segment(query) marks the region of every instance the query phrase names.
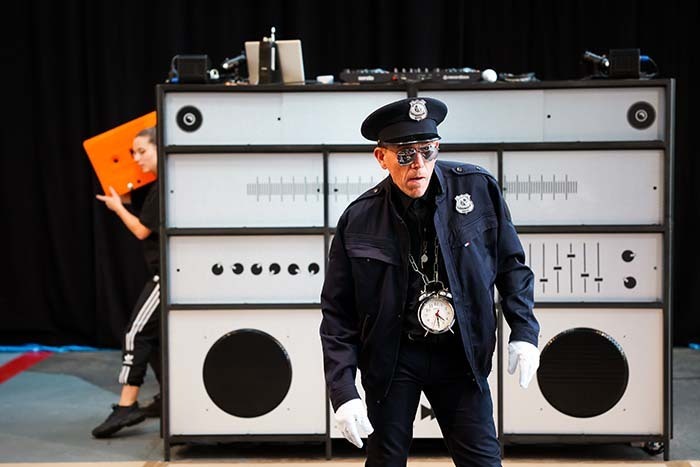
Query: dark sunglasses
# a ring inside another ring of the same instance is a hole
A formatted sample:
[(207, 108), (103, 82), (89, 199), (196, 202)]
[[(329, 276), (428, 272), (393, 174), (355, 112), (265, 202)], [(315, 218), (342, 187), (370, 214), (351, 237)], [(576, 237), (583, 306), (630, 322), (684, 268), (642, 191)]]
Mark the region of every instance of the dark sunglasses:
[(415, 160), (415, 158), (419, 152), (426, 162), (432, 161), (436, 159), (439, 151), (435, 144), (427, 144), (419, 147), (411, 147), (400, 149), (396, 147), (384, 146), (387, 148), (396, 152), (397, 158), (399, 165), (404, 166), (411, 165)]

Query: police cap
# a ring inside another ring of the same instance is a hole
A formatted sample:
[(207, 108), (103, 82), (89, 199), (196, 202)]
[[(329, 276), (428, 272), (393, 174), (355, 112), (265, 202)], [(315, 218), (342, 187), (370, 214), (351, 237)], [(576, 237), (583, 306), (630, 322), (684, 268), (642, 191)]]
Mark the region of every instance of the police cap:
[(436, 99), (427, 97), (415, 97), (400, 100), (381, 107), (370, 114), (364, 121), (361, 127), (361, 132), (364, 137), (370, 140), (399, 144), (406, 144), (416, 142), (439, 139), (437, 127), (444, 119), (447, 113), (447, 106), (442, 102)]

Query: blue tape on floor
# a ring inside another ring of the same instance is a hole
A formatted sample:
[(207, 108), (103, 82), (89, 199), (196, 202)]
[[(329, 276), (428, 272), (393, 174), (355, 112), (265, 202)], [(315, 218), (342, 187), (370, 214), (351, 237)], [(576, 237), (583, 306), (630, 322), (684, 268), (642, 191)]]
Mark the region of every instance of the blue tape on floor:
[(0, 346), (0, 352), (8, 352), (17, 353), (34, 352), (45, 351), (57, 353), (74, 352), (89, 352), (107, 350), (112, 350), (110, 349), (103, 349), (85, 346), (70, 345), (57, 347), (58, 346), (48, 346), (37, 344), (30, 344), (32, 343), (18, 346)]

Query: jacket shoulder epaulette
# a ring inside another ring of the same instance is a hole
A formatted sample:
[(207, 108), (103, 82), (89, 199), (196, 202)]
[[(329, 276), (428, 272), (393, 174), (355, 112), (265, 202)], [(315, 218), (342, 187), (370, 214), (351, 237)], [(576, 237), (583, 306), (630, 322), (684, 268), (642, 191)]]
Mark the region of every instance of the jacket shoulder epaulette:
[(384, 184), (386, 183), (386, 179), (385, 179), (373, 187), (363, 193), (355, 199), (348, 204), (346, 210), (359, 203), (365, 200), (373, 198), (379, 196), (385, 189)]
[(480, 166), (468, 163), (453, 161), (440, 161), (440, 166), (445, 174), (453, 174), (458, 176), (469, 175), (479, 175), (496, 180), (494, 176), (486, 169)]

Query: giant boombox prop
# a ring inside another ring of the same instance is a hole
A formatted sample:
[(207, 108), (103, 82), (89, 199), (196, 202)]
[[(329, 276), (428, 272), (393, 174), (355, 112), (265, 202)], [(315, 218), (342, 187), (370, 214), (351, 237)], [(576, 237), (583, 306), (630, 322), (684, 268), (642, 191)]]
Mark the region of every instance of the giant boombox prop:
[[(536, 314), (541, 324), (541, 367), (529, 390), (519, 389), (516, 378), (506, 374), (508, 324), (499, 319), (499, 344), (490, 381), (499, 436), (504, 444), (543, 441), (665, 443), (668, 457), (671, 388), (669, 298), (673, 81), (654, 80), (489, 85), (330, 86), (321, 91), (289, 86), (239, 89), (204, 85), (158, 86), (160, 188), (162, 197), (162, 291), (164, 352), (164, 437), (167, 459), (172, 443), (243, 440), (325, 442), (329, 457), (332, 438), (340, 438), (326, 397), (318, 326), (321, 320), (320, 299), (328, 248), (339, 216), (352, 200), (385, 177), (357, 129), (366, 115), (383, 104), (411, 95), (436, 97), (447, 103), (450, 113), (441, 127), (441, 158), (477, 163), (498, 178), (535, 277)], [(440, 438), (441, 434), (424, 396), (416, 414), (415, 437)]]

